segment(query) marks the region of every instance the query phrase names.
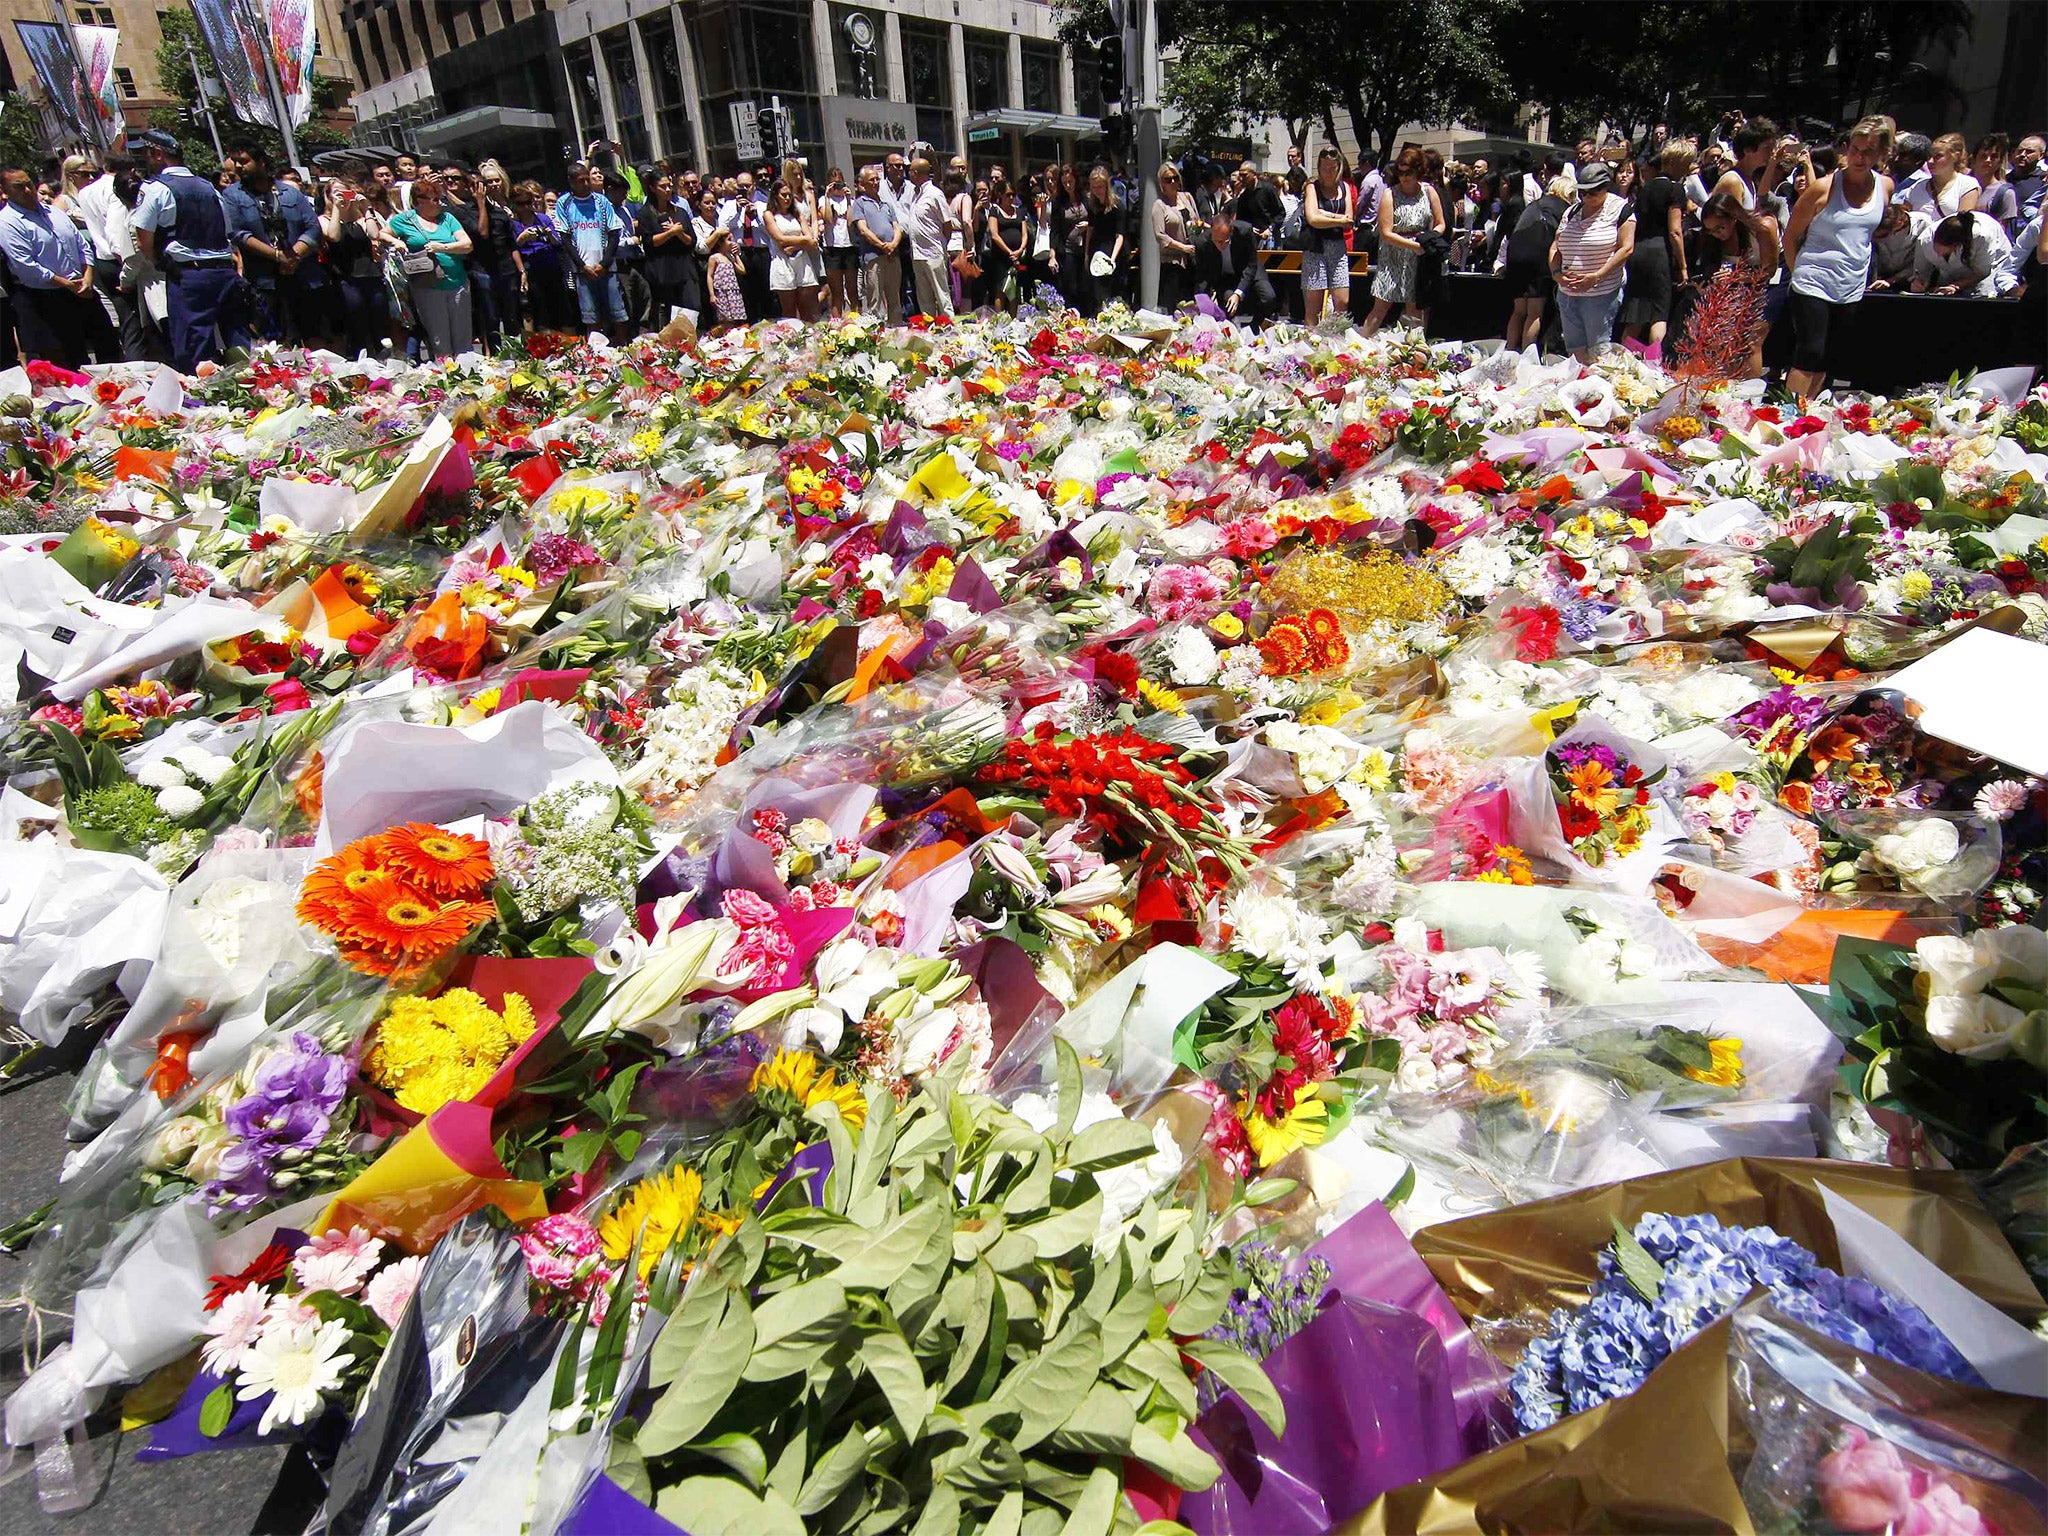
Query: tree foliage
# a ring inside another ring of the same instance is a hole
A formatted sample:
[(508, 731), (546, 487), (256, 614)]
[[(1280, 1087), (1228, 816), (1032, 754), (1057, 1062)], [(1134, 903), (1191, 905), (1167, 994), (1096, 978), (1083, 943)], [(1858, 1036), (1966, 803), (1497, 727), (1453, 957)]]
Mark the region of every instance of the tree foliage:
[(13, 93), (0, 99), (0, 166), (26, 169), (36, 176), (53, 157), (45, 142), (42, 114), (25, 94)]

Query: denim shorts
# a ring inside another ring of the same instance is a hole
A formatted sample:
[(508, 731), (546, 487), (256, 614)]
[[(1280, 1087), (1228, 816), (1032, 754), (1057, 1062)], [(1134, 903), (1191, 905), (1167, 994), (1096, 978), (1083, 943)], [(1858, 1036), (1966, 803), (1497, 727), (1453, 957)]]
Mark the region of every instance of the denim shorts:
[(603, 323), (622, 323), (626, 317), (622, 290), (616, 273), (606, 273), (594, 278), (580, 269), (575, 273), (581, 324), (588, 326)]
[(1329, 250), (1309, 248), (1302, 251), (1301, 280), (1303, 291), (1349, 290), (1350, 285), (1349, 254), (1342, 246)]
[(1563, 333), (1563, 343), (1567, 351), (1596, 351), (1610, 341), (1615, 320), (1623, 298), (1625, 284), (1608, 293), (1595, 295), (1576, 295), (1561, 287), (1556, 290), (1555, 297)]

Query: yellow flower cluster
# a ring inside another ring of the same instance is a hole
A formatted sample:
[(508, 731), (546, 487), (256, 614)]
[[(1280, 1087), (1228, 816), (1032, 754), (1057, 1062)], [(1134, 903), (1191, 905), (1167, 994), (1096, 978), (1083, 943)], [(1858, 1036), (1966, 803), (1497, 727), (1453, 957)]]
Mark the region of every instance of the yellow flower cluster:
[(1684, 1072), (1687, 1077), (1709, 1085), (1732, 1088), (1741, 1086), (1745, 1078), (1741, 1041), (1729, 1038), (1715, 1038), (1708, 1042), (1711, 1055), (1711, 1066), (1705, 1070), (1689, 1068)]
[(1348, 621), (1364, 625), (1383, 620), (1401, 623), (1425, 622), (1441, 615), (1454, 605), (1453, 593), (1433, 571), (1377, 549), (1359, 558), (1336, 550), (1304, 549), (1286, 559), (1268, 582), (1268, 593), (1282, 611), (1302, 614), (1327, 607)]
[(363, 1062), (366, 1075), (404, 1108), (425, 1116), (451, 1102), (469, 1098), (482, 1088), (518, 1045), (532, 1035), (538, 1023), (532, 1007), (520, 993), (506, 993), (503, 1013), (492, 1010), (476, 992), (456, 987), (434, 998), (408, 997), (398, 999), (377, 1026), (374, 1041)]

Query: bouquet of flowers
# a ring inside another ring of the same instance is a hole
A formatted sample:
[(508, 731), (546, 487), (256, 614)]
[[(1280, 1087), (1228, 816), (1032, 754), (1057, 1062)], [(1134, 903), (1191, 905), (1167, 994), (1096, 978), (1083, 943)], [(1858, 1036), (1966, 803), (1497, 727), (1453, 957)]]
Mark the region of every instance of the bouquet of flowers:
[(1598, 741), (1568, 741), (1552, 746), (1545, 759), (1548, 778), (1558, 809), (1558, 823), (1571, 852), (1595, 868), (1613, 859), (1625, 859), (1640, 849), (1650, 828), (1650, 788), (1661, 776), (1662, 769), (1648, 774), (1614, 747)]

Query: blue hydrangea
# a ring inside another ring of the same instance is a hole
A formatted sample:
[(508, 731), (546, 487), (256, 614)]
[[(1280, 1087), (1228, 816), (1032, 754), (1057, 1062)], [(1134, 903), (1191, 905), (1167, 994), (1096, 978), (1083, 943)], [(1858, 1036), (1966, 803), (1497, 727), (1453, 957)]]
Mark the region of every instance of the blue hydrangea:
[(1767, 1227), (1728, 1227), (1712, 1216), (1651, 1214), (1638, 1221), (1633, 1236), (1664, 1271), (1655, 1301), (1643, 1299), (1625, 1277), (1611, 1249), (1599, 1255), (1599, 1278), (1589, 1300), (1576, 1310), (1553, 1312), (1547, 1332), (1532, 1341), (1510, 1376), (1509, 1393), (1516, 1420), (1524, 1434), (1547, 1426), (1562, 1417), (1635, 1390), (1669, 1354), (1759, 1288), (1787, 1316), (1833, 1339), (1929, 1373), (1981, 1386), (1981, 1378), (1921, 1310), (1864, 1280), (1847, 1278), (1819, 1264), (1811, 1252)]

